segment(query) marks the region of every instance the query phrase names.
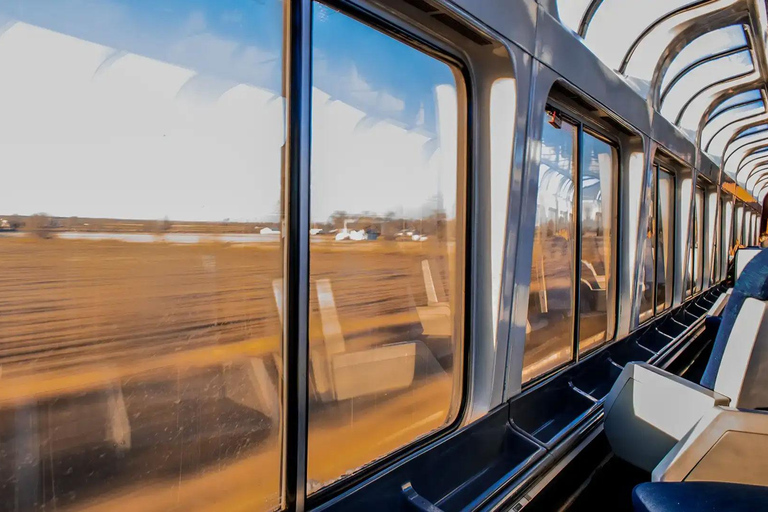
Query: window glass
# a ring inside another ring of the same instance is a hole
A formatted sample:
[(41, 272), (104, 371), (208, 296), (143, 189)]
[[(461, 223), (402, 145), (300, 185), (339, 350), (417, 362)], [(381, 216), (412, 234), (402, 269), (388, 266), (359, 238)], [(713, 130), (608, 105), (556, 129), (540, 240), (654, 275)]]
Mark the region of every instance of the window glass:
[(768, 124), (761, 124), (756, 126), (751, 127), (741, 132), (734, 140), (735, 141), (747, 136), (757, 133), (768, 131)]
[(750, 50), (746, 50), (742, 52), (712, 60), (697, 67), (686, 74), (673, 86), (669, 89), (665, 96), (660, 110), (663, 116), (674, 123), (678, 115), (684, 108), (687, 101), (708, 85), (732, 77), (751, 71), (753, 67)]
[(745, 168), (749, 164), (754, 163), (759, 161), (761, 163), (765, 161), (768, 157), (768, 146), (753, 153), (752, 153), (740, 162), (739, 167), (741, 169)]
[(695, 201), (691, 211), (691, 219), (689, 235), (687, 246), (687, 256), (688, 260), (686, 266), (686, 296), (692, 295), (695, 291), (695, 281), (694, 277), (696, 264), (696, 252), (698, 236), (697, 213)]
[(639, 286), (641, 287), (640, 294), (640, 306), (639, 321), (642, 322), (653, 315), (654, 311), (654, 282), (656, 253), (657, 221), (657, 180), (658, 166), (654, 165), (648, 189), (647, 196), (650, 202), (648, 209), (649, 215), (646, 233), (644, 238), (643, 261), (641, 265), (640, 272)]
[(733, 245), (733, 203), (727, 196), (722, 199), (723, 216), (722, 233), (723, 244), (722, 242), (722, 251), (724, 264), (721, 269), (721, 279), (724, 279), (726, 275), (728, 264), (730, 262), (731, 252)]
[[(745, 65), (742, 72), (728, 77), (721, 81), (711, 83), (703, 90), (694, 91), (689, 104), (681, 111), (679, 125), (691, 140), (695, 140), (695, 133), (698, 129), (701, 120), (704, 116), (706, 111), (716, 98), (734, 87), (752, 82), (759, 75), (754, 69), (754, 67)], [(702, 88), (706, 85), (706, 77), (702, 78)], [(724, 69), (731, 66), (723, 66)], [(740, 54), (734, 55), (737, 58)]]
[(657, 246), (656, 257), (656, 311), (660, 312), (670, 307), (673, 299), (674, 239), (675, 195), (675, 175), (659, 167), (657, 187), (658, 193), (656, 223)]
[(744, 245), (743, 227), (744, 223), (744, 208), (743, 204), (737, 204), (736, 208), (735, 225), (734, 231), (735, 241), (735, 245)]
[(695, 196), (695, 212), (696, 226), (695, 235), (694, 276), (695, 280), (694, 291), (701, 291), (703, 287), (703, 272), (705, 248), (704, 245), (705, 220), (704, 189), (696, 187)]
[(585, 37), (587, 45), (608, 65), (613, 69), (618, 69), (622, 60), (632, 44), (642, 33), (647, 27), (666, 14), (693, 2), (693, 0), (646, 0), (642, 2), (628, 2), (624, 0), (606, 0), (601, 4), (596, 13)]
[(579, 351), (585, 351), (612, 337), (614, 317), (611, 304), (614, 294), (612, 288), (615, 284), (613, 276), (613, 251), (615, 211), (614, 207), (616, 167), (616, 151), (614, 147), (602, 140), (584, 132), (583, 140), (580, 200), (581, 204), (581, 265), (579, 304)]
[(762, 101), (758, 101), (733, 108), (723, 112), (718, 116), (710, 121), (702, 130), (701, 137), (702, 145), (708, 153), (721, 157), (723, 153), (724, 148), (728, 141), (743, 123), (738, 122), (753, 119), (757, 116), (765, 113), (765, 107)]
[(312, 108), (310, 294), (308, 479), (310, 493), (447, 424), (454, 420), (461, 396), (460, 269), (462, 216), (458, 199), (461, 172), (458, 165), (459, 113), (458, 75), (452, 67), (333, 9), (318, 3), (313, 4), (313, 97)]
[(733, 177), (744, 158), (749, 157), (753, 151), (760, 151), (763, 149), (767, 149), (763, 143), (768, 142), (768, 133), (758, 132), (742, 138), (740, 137), (728, 146), (724, 152), (724, 158), (722, 164), (722, 169), (728, 176)]
[(760, 90), (755, 89), (734, 95), (729, 97), (718, 105), (712, 113), (710, 117), (714, 117), (724, 110), (725, 110), (736, 105), (747, 103), (754, 101), (761, 100), (762, 96)]
[(766, 160), (754, 163), (754, 165), (749, 166), (743, 171), (742, 175), (749, 178), (746, 179), (745, 188), (752, 193), (756, 192), (755, 187), (766, 180), (766, 171), (768, 171), (768, 158)]
[(723, 52), (747, 46), (746, 36), (741, 24), (728, 27), (708, 32), (695, 39), (684, 48), (674, 59), (664, 75), (662, 82), (661, 91), (666, 90), (670, 83), (686, 68), (697, 62)]
[(674, 175), (655, 164), (651, 184), (651, 201), (647, 234), (645, 241), (644, 260), (641, 270), (641, 278), (640, 283), (642, 287), (639, 321), (643, 321), (655, 313), (662, 312), (672, 304), (672, 271), (673, 267), (672, 252), (674, 245), (673, 241), (674, 203)]
[(548, 122), (546, 117), (542, 137), (533, 249), (528, 311), (527, 338), (525, 346), (523, 378), (524, 382), (572, 359), (573, 332), (574, 216), (574, 181), (576, 173), (577, 127), (564, 120), (558, 129)]
[(279, 506), (281, 324), (273, 291), (281, 279), (281, 158), (284, 132), (282, 91), (282, 2), (274, 0), (188, 3), (168, 0), (92, 2), (61, 0), (57, 2), (4, 2), (0, 7), (4, 25), (0, 45), (0, 166), (5, 170), (0, 195), (0, 224), (2, 367), (0, 451), (4, 468), (0, 509), (200, 510), (221, 507), (231, 510), (271, 509)]

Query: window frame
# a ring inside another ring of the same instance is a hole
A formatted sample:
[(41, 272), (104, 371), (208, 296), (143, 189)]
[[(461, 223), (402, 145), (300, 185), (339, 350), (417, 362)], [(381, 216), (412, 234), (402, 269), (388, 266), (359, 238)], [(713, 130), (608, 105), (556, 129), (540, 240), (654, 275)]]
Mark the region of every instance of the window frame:
[[(571, 291), (572, 307), (571, 332), (572, 352), (569, 360), (527, 380), (522, 383), (522, 390), (526, 390), (546, 380), (617, 341), (619, 310), (619, 292), (621, 284), (620, 274), (617, 270), (620, 264), (619, 245), (622, 212), (620, 207), (622, 186), (621, 145), (619, 139), (606, 134), (610, 129), (593, 121), (587, 116), (579, 113), (573, 108), (566, 105), (555, 97), (549, 96), (546, 101), (543, 115), (551, 111), (557, 112), (558, 116), (576, 128), (576, 174), (574, 182), (574, 218), (572, 228), (579, 243), (574, 243), (571, 276), (573, 287)], [(581, 234), (582, 223), (581, 184), (583, 161), (584, 134), (586, 133), (614, 148), (616, 168), (612, 185), (614, 190), (613, 199), (614, 225), (615, 231), (612, 242), (611, 263), (614, 273), (614, 290), (613, 307), (607, 308), (606, 312), (613, 315), (613, 324), (611, 332), (606, 328), (606, 339), (579, 354), (580, 335), (579, 324), (581, 267), (580, 263), (582, 253)], [(538, 208), (538, 184), (536, 202)], [(527, 345), (528, 335), (524, 341)]]
[[(470, 230), (474, 221), (473, 208), (475, 191), (472, 186), (475, 164), (472, 151), (476, 124), (472, 113), (474, 101), (472, 75), (468, 58), (460, 49), (460, 45), (454, 45), (398, 12), (385, 14), (378, 8), (366, 3), (357, 4), (343, 0), (301, 0), (303, 4), (308, 4), (310, 26), (313, 4), (319, 3), (451, 67), (457, 77), (457, 109), (458, 113), (457, 208), (461, 214), (457, 228), (457, 246), (462, 246), (462, 250), (456, 250), (457, 304), (455, 326), (461, 328), (457, 340), (461, 347), (455, 353), (454, 383), (459, 386), (451, 391), (460, 393), (453, 418), (449, 423), (410, 442), (341, 476), (336, 480), (310, 493), (306, 487), (309, 439), (308, 402), (304, 402), (306, 428), (301, 442), (304, 456), (300, 464), (303, 469), (304, 488), (303, 500), (307, 508), (313, 508), (332, 499), (351, 487), (358, 485), (375, 474), (455, 432), (461, 427), (469, 401), (469, 384), (471, 376), (468, 370), (472, 343), (472, 328), (471, 305), (474, 268)], [(309, 54), (307, 73), (312, 74), (312, 32), (310, 28), (303, 54), (306, 59)], [(312, 113), (310, 108), (301, 122), (311, 125)], [(306, 370), (302, 377), (306, 394), (309, 374)], [(306, 352), (303, 365), (308, 368), (309, 357)], [(306, 165), (311, 168), (311, 158), (306, 154)], [(307, 195), (307, 209), (312, 195)], [(309, 260), (309, 248), (307, 248), (307, 263)]]

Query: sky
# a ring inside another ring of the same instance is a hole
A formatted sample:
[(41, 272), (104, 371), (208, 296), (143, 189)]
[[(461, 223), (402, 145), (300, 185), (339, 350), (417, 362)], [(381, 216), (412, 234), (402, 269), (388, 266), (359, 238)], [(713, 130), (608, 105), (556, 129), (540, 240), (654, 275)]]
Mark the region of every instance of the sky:
[[(274, 0), (23, 0), (0, 4), (0, 113), (0, 214), (46, 213), (61, 216), (217, 221), (224, 220), (277, 221), (279, 209), (284, 106), (281, 95), (282, 3)], [(419, 217), (438, 197), (450, 215), (455, 211), (456, 181), (456, 81), (449, 66), (323, 5), (314, 5), (313, 87), (312, 221), (324, 221), (333, 211), (388, 213)]]

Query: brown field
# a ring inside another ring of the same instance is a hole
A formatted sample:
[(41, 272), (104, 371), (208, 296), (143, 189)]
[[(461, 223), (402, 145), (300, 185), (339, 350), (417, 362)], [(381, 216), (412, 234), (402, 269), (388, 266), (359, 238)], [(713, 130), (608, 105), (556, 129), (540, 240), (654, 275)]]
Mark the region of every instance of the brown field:
[[(281, 277), (279, 243), (228, 244), (224, 243), (182, 244), (50, 239), (31, 236), (0, 236), (0, 510), (39, 510), (50, 507), (138, 510), (245, 509), (274, 507), (279, 495), (279, 457), (280, 315), (272, 283)], [(424, 336), (416, 308), (428, 305), (421, 263), (429, 260), (439, 302), (450, 300), (448, 250), (442, 242), (406, 243), (382, 241), (358, 243), (313, 242), (310, 347), (322, 347), (324, 338), (315, 285), (317, 279), (329, 279), (346, 348), (352, 352), (408, 340), (420, 340), (440, 358), (440, 366), (419, 365), (409, 389), (331, 402), (312, 397), (309, 474), (313, 489), (385, 454), (444, 423), (452, 401), (451, 340)], [(254, 385), (250, 367), (256, 360), (264, 378)]]

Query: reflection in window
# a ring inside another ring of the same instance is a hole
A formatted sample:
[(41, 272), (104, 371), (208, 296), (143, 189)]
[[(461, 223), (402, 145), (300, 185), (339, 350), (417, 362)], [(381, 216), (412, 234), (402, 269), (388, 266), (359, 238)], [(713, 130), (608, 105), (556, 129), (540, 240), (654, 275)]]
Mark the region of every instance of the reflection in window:
[(616, 172), (616, 149), (604, 141), (584, 132), (583, 140), (580, 195), (581, 205), (581, 267), (579, 301), (579, 351), (583, 352), (610, 338), (613, 331), (613, 309), (610, 305), (614, 292), (611, 288), (614, 284), (612, 263), (614, 212), (613, 204), (615, 195), (614, 187)]
[(459, 307), (461, 214), (457, 200), (460, 174), (458, 167), (459, 109), (456, 71), (444, 63), (322, 4), (313, 4), (313, 80), (311, 177), (310, 384), (308, 460), (309, 492), (314, 491), (453, 421), (461, 395)]
[[(615, 214), (615, 181), (617, 161), (616, 148), (588, 132), (581, 135), (583, 141), (578, 211), (574, 210), (574, 182), (577, 172), (577, 142), (581, 128), (548, 111), (545, 116), (542, 143), (528, 310), (527, 338), (525, 347), (523, 377), (524, 382), (570, 361), (574, 355), (574, 283), (579, 282), (579, 352), (595, 347), (612, 336), (614, 323), (613, 306), (615, 281), (613, 277)], [(576, 241), (580, 241), (580, 262), (574, 269)], [(577, 215), (581, 229), (579, 236), (574, 236)]]
[(271, 509), (279, 506), (281, 325), (273, 290), (281, 278), (281, 151), (284, 130), (281, 91), (282, 1), (219, 1), (89, 2), (61, 0), (57, 2), (4, 2), (0, 8), (5, 24), (0, 42), (0, 166), (5, 170), (0, 195), (0, 253), (4, 277), (0, 283), (3, 352), (0, 415), (4, 477), (0, 487), (0, 510), (33, 510), (92, 507), (107, 510)]
[(523, 382), (571, 360), (573, 346), (573, 298), (574, 226), (574, 179), (577, 171), (576, 164), (578, 127), (565, 121), (558, 129), (545, 120), (542, 136), (534, 240), (532, 254), (531, 282), (529, 295), (527, 335), (524, 356)]

